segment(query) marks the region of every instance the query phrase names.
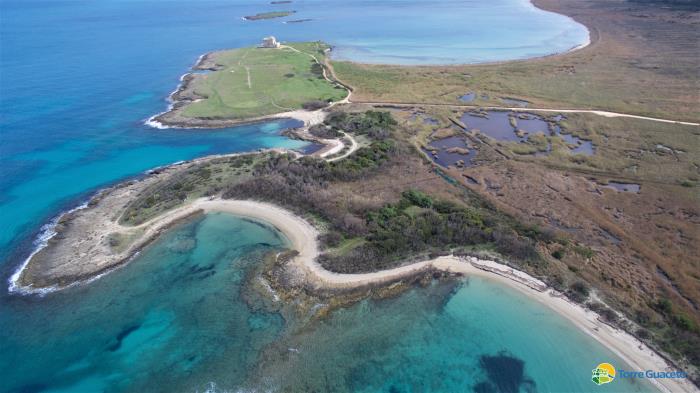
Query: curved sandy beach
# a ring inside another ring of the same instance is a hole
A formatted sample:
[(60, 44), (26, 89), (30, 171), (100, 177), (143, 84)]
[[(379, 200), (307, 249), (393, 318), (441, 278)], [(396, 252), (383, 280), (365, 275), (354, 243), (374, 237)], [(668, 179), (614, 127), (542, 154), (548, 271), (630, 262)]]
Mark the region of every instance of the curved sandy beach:
[[(316, 239), (319, 233), (309, 222), (282, 208), (268, 203), (245, 200), (230, 200), (202, 198), (172, 210), (136, 227), (144, 233), (129, 249), (117, 255), (100, 255), (100, 250), (90, 254), (90, 261), (73, 260), (71, 266), (62, 263), (61, 269), (69, 269), (77, 266), (84, 273), (85, 265), (96, 272), (88, 282), (122, 265), (144, 246), (173, 224), (194, 214), (202, 212), (224, 212), (270, 224), (284, 234), (290, 242), (289, 246), (297, 251), (298, 255), (289, 262), (290, 271), (304, 281), (318, 288), (343, 289), (359, 287), (371, 284), (389, 283), (420, 272), (435, 269), (468, 275), (477, 275), (512, 287), (560, 314), (625, 360), (633, 369), (667, 371), (676, 370), (667, 361), (630, 334), (601, 322), (597, 314), (569, 301), (559, 293), (547, 287), (543, 282), (524, 273), (498, 263), (470, 257), (445, 256), (392, 269), (365, 274), (339, 274), (328, 271), (315, 261), (319, 251)], [(663, 380), (651, 380), (662, 392), (697, 392), (695, 386), (686, 379), (667, 379)], [(131, 230), (135, 227), (123, 227), (112, 220), (106, 227), (110, 231)], [(98, 270), (100, 258), (111, 261), (108, 270)], [(15, 280), (22, 275), (19, 271)], [(19, 286), (16, 281), (10, 285)], [(32, 292), (30, 287), (25, 289)]]
[[(351, 288), (365, 285), (391, 282), (420, 271), (425, 271), (433, 268), (467, 275), (475, 275), (507, 285), (536, 300), (566, 318), (583, 331), (594, 338), (621, 358), (634, 369), (672, 371), (677, 369), (663, 358), (639, 340), (622, 330), (614, 328), (600, 320), (598, 314), (569, 301), (560, 293), (547, 287), (543, 282), (524, 273), (493, 261), (480, 260), (473, 257), (464, 258), (452, 256), (447, 256), (383, 271), (361, 274), (338, 274), (326, 270), (315, 261), (318, 251), (316, 239), (318, 231), (308, 222), (286, 210), (271, 204), (249, 201), (213, 200), (215, 201), (198, 201), (197, 205), (206, 210), (223, 211), (249, 218), (262, 220), (274, 226), (286, 235), (293, 247), (299, 254), (291, 263), (305, 275), (306, 280), (320, 287), (335, 288)], [(697, 392), (697, 388), (686, 379), (658, 379), (650, 381), (663, 392)]]

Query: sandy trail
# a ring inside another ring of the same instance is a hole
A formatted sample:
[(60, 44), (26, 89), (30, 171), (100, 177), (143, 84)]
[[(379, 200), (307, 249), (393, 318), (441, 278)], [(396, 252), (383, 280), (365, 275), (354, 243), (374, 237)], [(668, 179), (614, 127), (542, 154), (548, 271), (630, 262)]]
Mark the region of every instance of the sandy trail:
[[(333, 158), (327, 159), (328, 162), (332, 162), (341, 160), (349, 156), (356, 151), (360, 147), (356, 141), (353, 136), (341, 130), (341, 132), (346, 138), (350, 140), (351, 144), (350, 148), (346, 152), (339, 156)], [(329, 153), (322, 157), (324, 158), (335, 153)], [(341, 141), (341, 146), (344, 146), (344, 145)], [(342, 151), (342, 148), (338, 151)]]
[(696, 126), (700, 126), (700, 123), (672, 120), (621, 113), (600, 110), (578, 109), (535, 108), (513, 107), (489, 106), (451, 104), (433, 103), (423, 103), (417, 102), (413, 103), (399, 102), (383, 102), (361, 101), (352, 101), (352, 103), (376, 106), (386, 105), (400, 107), (413, 107), (417, 106), (430, 107), (443, 107), (454, 108), (475, 109), (498, 110), (506, 110), (524, 112), (539, 112), (562, 113), (575, 113), (594, 114), (600, 116), (611, 118), (619, 117), (636, 119), (666, 123)]
[(247, 74), (247, 84), (249, 89), (252, 89), (252, 85), (251, 80), (250, 70), (248, 66), (244, 66), (245, 69)]

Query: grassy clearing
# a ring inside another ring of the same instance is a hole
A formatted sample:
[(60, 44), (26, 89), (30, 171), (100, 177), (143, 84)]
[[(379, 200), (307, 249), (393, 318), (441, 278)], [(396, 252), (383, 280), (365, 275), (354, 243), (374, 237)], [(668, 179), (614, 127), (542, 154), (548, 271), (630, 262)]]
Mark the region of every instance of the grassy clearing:
[(335, 248), (328, 251), (330, 253), (335, 256), (340, 257), (344, 256), (354, 249), (363, 245), (368, 241), (363, 237), (355, 237), (353, 238), (345, 239)]
[(262, 48), (245, 48), (219, 52), (214, 55), (214, 60), (221, 68), (193, 81), (193, 88), (196, 94), (205, 98), (187, 105), (182, 112), (185, 117), (216, 119), (240, 119), (258, 117), (286, 111), (301, 109), (303, 104), (314, 101), (332, 102), (343, 99), (347, 94), (345, 90), (330, 83), (323, 77), (322, 68), (311, 56), (322, 62), (326, 45), (316, 42), (291, 44), (292, 49), (283, 47), (274, 49)]

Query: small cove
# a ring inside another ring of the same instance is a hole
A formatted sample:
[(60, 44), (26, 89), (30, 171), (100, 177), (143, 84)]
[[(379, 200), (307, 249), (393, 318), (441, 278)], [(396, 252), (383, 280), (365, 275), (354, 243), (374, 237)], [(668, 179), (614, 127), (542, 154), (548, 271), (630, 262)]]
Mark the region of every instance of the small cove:
[[(395, 392), (433, 391), (446, 392), (591, 392), (590, 370), (603, 358), (617, 364), (625, 364), (621, 360), (553, 312), (515, 290), (481, 277), (471, 277), (467, 279), (433, 283), (425, 288), (415, 288), (399, 296), (381, 300), (366, 300), (350, 307), (338, 310), (299, 334), (283, 337), (269, 348), (267, 353), (285, 355), (265, 356), (255, 373), (257, 377), (247, 388), (255, 388), (260, 380), (268, 388), (290, 391)], [(636, 392), (650, 392), (655, 390), (647, 383), (629, 379), (619, 381), (615, 391)]]

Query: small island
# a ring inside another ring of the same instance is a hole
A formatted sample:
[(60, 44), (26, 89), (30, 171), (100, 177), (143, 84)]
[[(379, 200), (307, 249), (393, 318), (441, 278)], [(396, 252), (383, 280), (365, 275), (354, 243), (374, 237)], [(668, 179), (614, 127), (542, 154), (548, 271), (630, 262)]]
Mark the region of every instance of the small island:
[(244, 16), (242, 19), (250, 21), (263, 20), (284, 17), (294, 14), (297, 11), (272, 11), (270, 12), (259, 13), (254, 15), (248, 16)]
[(267, 37), (260, 46), (214, 52), (202, 56), (193, 69), (201, 73), (190, 73), (183, 76), (181, 85), (170, 97), (173, 104), (170, 110), (151, 119), (162, 126), (220, 128), (244, 123), (264, 120), (270, 117), (305, 109), (318, 109), (347, 98), (348, 90), (328, 77), (325, 62), (329, 46), (320, 42), (293, 43), (282, 45), (273, 37)]

